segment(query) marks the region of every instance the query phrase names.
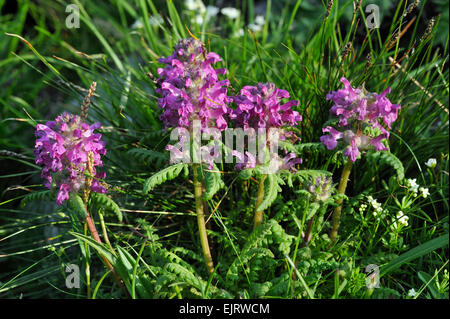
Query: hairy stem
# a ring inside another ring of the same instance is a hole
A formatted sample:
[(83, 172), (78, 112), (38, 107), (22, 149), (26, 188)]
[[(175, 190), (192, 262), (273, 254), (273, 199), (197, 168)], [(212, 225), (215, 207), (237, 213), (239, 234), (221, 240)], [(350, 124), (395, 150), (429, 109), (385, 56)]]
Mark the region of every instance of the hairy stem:
[(263, 174), (260, 179), (259, 184), (256, 202), (254, 217), (254, 224), (253, 229), (255, 229), (260, 225), (262, 224), (263, 218), (263, 210), (258, 210), (258, 208), (262, 202), (264, 198), (264, 182), (266, 178), (266, 174)]
[[(341, 216), (342, 206), (342, 198), (337, 201), (338, 206), (335, 209), (333, 213), (332, 220), (332, 228), (330, 234), (330, 238), (334, 244), (337, 237), (340, 220)], [(352, 163), (349, 159), (343, 169), (340, 181), (338, 188), (338, 194), (345, 194), (345, 192), (350, 173), (351, 173)]]
[(209, 246), (205, 222), (203, 202), (203, 195), (202, 184), (199, 179), (198, 174), (199, 164), (193, 164), (193, 176), (194, 190), (197, 219), (202, 250), (208, 272), (211, 274), (214, 270), (214, 267)]

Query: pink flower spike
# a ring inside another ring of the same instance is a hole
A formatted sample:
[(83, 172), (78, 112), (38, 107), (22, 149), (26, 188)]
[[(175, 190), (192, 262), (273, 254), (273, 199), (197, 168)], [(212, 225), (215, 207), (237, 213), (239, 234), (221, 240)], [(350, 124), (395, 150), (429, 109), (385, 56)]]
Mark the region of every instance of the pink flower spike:
[[(380, 141), (389, 139), (389, 133), (388, 129), (391, 129), (392, 123), (397, 119), (399, 110), (402, 106), (391, 103), (387, 96), (391, 91), (390, 86), (380, 94), (369, 92), (363, 86), (359, 88), (353, 88), (348, 80), (344, 77), (340, 80), (344, 84), (344, 88), (328, 93), (326, 98), (334, 103), (330, 109), (330, 113), (337, 116), (337, 127), (332, 129), (328, 126), (322, 130), (331, 134), (320, 137), (321, 142), (330, 150), (337, 147), (337, 139), (342, 138), (339, 129), (343, 132), (347, 132), (344, 138), (344, 142), (348, 145), (345, 150), (345, 154), (354, 162), (361, 152), (373, 147), (378, 151), (389, 149)], [(383, 125), (387, 126), (387, 129)]]
[[(225, 118), (232, 110), (226, 105), (230, 102), (227, 94), (228, 80), (218, 81), (218, 75), (226, 73), (225, 69), (216, 70), (211, 66), (221, 60), (218, 54), (206, 51), (202, 42), (193, 38), (181, 40), (176, 46), (174, 51), (170, 57), (159, 59), (160, 63), (165, 64), (164, 68), (158, 69), (159, 78), (157, 82), (158, 87), (155, 91), (162, 95), (158, 100), (158, 106), (164, 110), (161, 119), (165, 123), (165, 128), (174, 127), (184, 127), (188, 129), (194, 119), (200, 118), (202, 131), (208, 127), (216, 127), (223, 131), (228, 127)], [(214, 111), (214, 117), (210, 114)], [(217, 118), (221, 119), (215, 122)]]
[[(105, 142), (100, 140), (102, 134), (94, 134), (93, 131), (101, 126), (100, 122), (90, 126), (83, 122), (80, 116), (64, 113), (57, 117), (55, 121), (47, 122), (46, 125), (38, 124), (36, 127), (36, 140), (34, 152), (35, 156), (35, 162), (43, 167), (41, 175), (44, 180), (44, 186), (51, 189), (53, 182), (58, 189), (57, 202), (60, 206), (64, 201), (68, 199), (71, 192), (76, 192), (85, 187), (88, 164), (89, 153), (92, 152), (94, 161), (93, 166), (94, 174), (95, 172), (95, 166), (100, 166), (104, 164), (99, 157), (106, 153)], [(97, 181), (92, 181), (91, 191), (97, 191), (106, 192), (106, 190), (99, 185)], [(97, 176), (104, 176), (105, 173), (98, 173)]]

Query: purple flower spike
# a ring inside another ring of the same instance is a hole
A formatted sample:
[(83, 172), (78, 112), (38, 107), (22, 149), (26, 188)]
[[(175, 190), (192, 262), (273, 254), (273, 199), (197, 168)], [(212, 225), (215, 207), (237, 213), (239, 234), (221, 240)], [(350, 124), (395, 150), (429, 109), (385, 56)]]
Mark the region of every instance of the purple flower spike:
[(218, 81), (218, 74), (223, 74), (227, 71), (223, 69), (215, 70), (211, 65), (221, 60), (215, 52), (206, 52), (202, 42), (193, 38), (181, 40), (176, 46), (172, 55), (167, 58), (158, 59), (160, 63), (165, 64), (164, 68), (157, 69), (159, 75), (157, 93), (162, 94), (157, 103), (164, 111), (161, 117), (166, 127), (182, 127), (189, 128), (193, 120), (197, 119), (201, 120), (201, 128), (216, 127), (220, 130), (224, 130), (228, 127), (224, 116), (230, 113), (230, 109), (227, 105), (231, 100), (227, 95), (228, 80)]
[(347, 146), (344, 153), (350, 160), (354, 162), (361, 152), (375, 146), (376, 151), (387, 150), (389, 149), (381, 142), (389, 138), (389, 133), (387, 129), (380, 124), (382, 123), (390, 129), (392, 124), (397, 118), (400, 105), (392, 104), (386, 96), (390, 91), (390, 87), (380, 94), (367, 92), (364, 87), (358, 88), (353, 88), (348, 80), (344, 77), (340, 80), (344, 84), (344, 88), (329, 93), (326, 98), (333, 101), (334, 103), (329, 112), (338, 118), (337, 128), (343, 128), (342, 132), (329, 126), (323, 128), (323, 132), (329, 134), (321, 136), (320, 140), (330, 151), (338, 146), (338, 139), (342, 139)]
[(294, 126), (303, 119), (297, 111), (292, 110), (292, 106), (298, 106), (299, 102), (295, 100), (282, 104), (281, 100), (290, 96), (287, 91), (279, 89), (272, 83), (261, 84), (260, 82), (257, 86), (244, 86), (241, 90), (241, 95), (233, 98), (238, 107), (233, 113), (232, 117), (234, 118), (237, 124), (245, 129), (252, 128), (256, 129), (261, 128), (270, 128), (274, 127), (278, 128), (282, 126)]
[[(86, 174), (89, 174), (88, 169), (89, 154), (92, 153), (92, 172), (95, 177), (100, 179), (106, 177), (105, 173), (96, 172), (95, 166), (103, 166), (101, 155), (106, 154), (105, 142), (101, 140), (101, 134), (94, 133), (94, 130), (100, 128), (102, 124), (98, 123), (90, 125), (82, 121), (81, 117), (67, 113), (63, 113), (53, 121), (48, 122), (44, 125), (39, 123), (36, 127), (36, 140), (34, 153), (36, 158), (36, 164), (43, 166), (42, 175), (45, 181), (44, 184), (49, 190), (54, 182), (58, 190), (57, 197), (57, 202), (60, 206), (63, 201), (67, 200), (71, 192), (78, 192), (86, 188)], [(90, 188), (94, 192), (106, 193), (106, 189), (99, 184), (98, 180), (93, 179)]]
[[(264, 128), (268, 134), (267, 147), (273, 142), (270, 133), (270, 129), (297, 125), (302, 119), (299, 113), (291, 108), (298, 105), (300, 101), (294, 100), (288, 101), (283, 104), (282, 100), (290, 97), (288, 91), (279, 89), (272, 83), (258, 83), (257, 86), (244, 86), (241, 90), (240, 95), (234, 97), (233, 100), (238, 108), (232, 112), (231, 117), (234, 121), (236, 127), (242, 127), (244, 130), (253, 129), (257, 131)], [(271, 154), (270, 162), (274, 165), (268, 169), (272, 171), (285, 170), (295, 170), (294, 165), (302, 162), (301, 159), (296, 159), (295, 154), (291, 153), (284, 158), (280, 158), (277, 154)], [(241, 169), (255, 166), (262, 163), (252, 159), (249, 164), (238, 164), (235, 169)], [(279, 130), (279, 139), (285, 139), (290, 136), (293, 132)], [(243, 154), (233, 154), (233, 155), (244, 158)], [(249, 152), (247, 157), (251, 157)]]

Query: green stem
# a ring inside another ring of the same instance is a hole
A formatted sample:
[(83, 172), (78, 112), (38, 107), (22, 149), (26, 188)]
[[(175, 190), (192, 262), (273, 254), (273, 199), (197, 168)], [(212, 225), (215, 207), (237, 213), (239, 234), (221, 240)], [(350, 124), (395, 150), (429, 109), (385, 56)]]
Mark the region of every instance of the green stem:
[(115, 252), (109, 240), (109, 238), (107, 232), (106, 226), (104, 220), (103, 214), (101, 210), (98, 211), (101, 226), (104, 239), (105, 239), (105, 241), (113, 253), (115, 253)]
[(209, 246), (205, 223), (203, 201), (203, 195), (202, 184), (198, 177), (199, 164), (193, 164), (193, 176), (194, 190), (197, 219), (202, 250), (206, 265), (207, 269), (210, 274), (214, 271), (214, 267)]
[[(88, 245), (86, 241), (85, 244), (84, 242), (85, 245), (84, 250), (85, 248), (86, 263), (85, 272), (86, 276), (87, 294), (87, 299), (91, 299), (91, 294), (90, 275), (90, 268), (88, 256)], [(84, 235), (87, 236), (87, 223), (85, 223), (84, 226)]]
[(263, 210), (258, 210), (258, 208), (262, 202), (264, 198), (264, 182), (266, 178), (266, 174), (263, 174), (260, 179), (256, 202), (254, 218), (254, 224), (253, 229), (255, 229), (262, 224), (263, 218)]
[[(330, 238), (334, 244), (335, 240), (336, 242), (341, 215), (342, 207), (342, 198), (337, 201), (338, 206), (335, 209), (332, 218), (332, 228), (330, 234)], [(345, 192), (350, 173), (351, 173), (352, 163), (349, 159), (343, 169), (340, 181), (338, 188), (338, 194), (345, 194)]]

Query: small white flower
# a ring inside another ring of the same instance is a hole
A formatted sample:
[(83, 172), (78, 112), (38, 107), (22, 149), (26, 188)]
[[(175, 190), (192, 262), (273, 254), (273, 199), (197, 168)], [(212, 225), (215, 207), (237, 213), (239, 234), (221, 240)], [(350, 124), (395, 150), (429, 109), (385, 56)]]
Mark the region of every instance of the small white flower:
[(219, 12), (219, 8), (215, 6), (210, 5), (209, 4), (206, 8), (207, 17), (210, 18), (216, 16)]
[(237, 9), (232, 7), (226, 7), (221, 9), (221, 13), (226, 16), (230, 19), (234, 19), (238, 18), (240, 14), (240, 10)]
[(256, 16), (256, 17), (254, 22), (259, 25), (263, 26), (265, 23), (265, 21), (264, 16), (260, 15)]
[(397, 218), (397, 221), (405, 226), (408, 226), (408, 223), (409, 217), (405, 215), (402, 211), (398, 211), (397, 216), (396, 214)]
[(160, 25), (164, 22), (161, 16), (158, 14), (159, 15), (151, 16), (148, 21), (151, 26), (156, 26)]
[(417, 193), (419, 188), (419, 186), (416, 182), (416, 179), (407, 179), (407, 185), (410, 189), (412, 192)]
[(200, 0), (185, 0), (185, 5), (187, 9), (192, 11), (196, 11), (198, 10), (201, 14), (205, 12), (206, 10), (206, 9), (202, 1)]
[(196, 23), (200, 25), (202, 25), (204, 20), (202, 15), (196, 15), (195, 20)]
[[(149, 17), (148, 21), (151, 26), (156, 26), (160, 25), (164, 22), (161, 16), (160, 15), (157, 15)], [(141, 20), (136, 20), (131, 27), (133, 29), (140, 29), (144, 27), (143, 22), (142, 24)]]
[(429, 158), (427, 162), (425, 162), (425, 165), (430, 168), (434, 168), (436, 166), (437, 162), (435, 158)]
[(428, 188), (420, 187), (419, 189), (421, 192), (423, 197), (426, 198), (427, 198), (428, 195), (430, 195), (429, 190)]
[(417, 294), (414, 288), (413, 288), (408, 291), (408, 295), (409, 297), (413, 297)]
[(367, 207), (367, 205), (365, 204), (361, 204), (359, 208), (359, 210), (361, 213), (365, 211)]
[(196, 8), (196, 1), (194, 0), (185, 0), (185, 5), (188, 10), (195, 10)]
[(143, 25), (141, 21), (139, 20), (137, 20), (132, 24), (131, 29), (138, 29), (143, 28)]
[(234, 32), (232, 36), (238, 38), (244, 36), (244, 30), (241, 28), (239, 29), (235, 32)]
[(255, 32), (258, 32), (262, 30), (262, 26), (258, 24), (252, 23), (251, 22), (248, 26), (249, 29)]

